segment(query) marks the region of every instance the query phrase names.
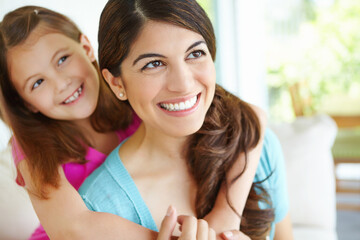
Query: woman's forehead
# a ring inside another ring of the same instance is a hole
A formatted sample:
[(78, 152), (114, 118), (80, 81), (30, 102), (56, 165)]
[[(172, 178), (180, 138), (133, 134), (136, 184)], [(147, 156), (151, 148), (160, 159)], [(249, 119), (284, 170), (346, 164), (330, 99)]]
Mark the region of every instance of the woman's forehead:
[(151, 49), (163, 48), (166, 44), (171, 50), (171, 47), (178, 47), (182, 45), (186, 46), (193, 43), (194, 40), (205, 40), (200, 34), (190, 30), (170, 23), (158, 21), (147, 21), (139, 33), (137, 37), (131, 46), (131, 50), (130, 52), (142, 49)]

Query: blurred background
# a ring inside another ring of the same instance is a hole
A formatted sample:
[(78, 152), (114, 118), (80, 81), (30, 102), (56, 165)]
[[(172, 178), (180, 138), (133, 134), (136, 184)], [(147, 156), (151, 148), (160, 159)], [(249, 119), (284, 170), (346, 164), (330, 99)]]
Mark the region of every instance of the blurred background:
[[(337, 230), (339, 240), (352, 239), (360, 239), (360, 132), (359, 128), (360, 120), (360, 0), (354, 0), (199, 0), (213, 22), (217, 38), (217, 81), (228, 90), (244, 99), (265, 109), (268, 114), (270, 123), (283, 122), (292, 123), (298, 118), (311, 117), (318, 114), (327, 114), (337, 123), (338, 133), (332, 151), (335, 167), (337, 210)], [(0, 19), (9, 11), (24, 5), (40, 5), (60, 12), (70, 17), (89, 38), (96, 50), (97, 48), (97, 30), (100, 13), (107, 1), (103, 0), (60, 1), (52, 0), (0, 0)], [(0, 150), (5, 148), (11, 133), (0, 120)]]

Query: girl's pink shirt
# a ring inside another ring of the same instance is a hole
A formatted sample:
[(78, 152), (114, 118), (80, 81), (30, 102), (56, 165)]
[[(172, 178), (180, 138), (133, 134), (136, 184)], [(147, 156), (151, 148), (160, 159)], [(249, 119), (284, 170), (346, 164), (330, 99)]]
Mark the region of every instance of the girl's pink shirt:
[[(67, 163), (62, 165), (65, 175), (74, 188), (77, 190), (81, 185), (88, 175), (89, 175), (98, 167), (104, 162), (107, 156), (103, 153), (102, 153), (91, 147), (88, 147), (87, 153), (85, 159), (89, 161), (84, 164), (74, 163)], [(136, 131), (139, 126), (141, 122), (140, 118), (134, 113), (134, 118), (132, 123), (127, 129), (123, 130), (116, 131), (119, 139), (119, 143), (123, 141), (126, 138), (132, 135)], [(16, 166), (21, 160), (25, 159), (25, 156), (13, 137), (12, 144), (12, 153), (14, 161)], [(24, 179), (19, 171), (17, 169), (17, 174), (16, 181), (18, 185), (23, 186), (25, 185)]]

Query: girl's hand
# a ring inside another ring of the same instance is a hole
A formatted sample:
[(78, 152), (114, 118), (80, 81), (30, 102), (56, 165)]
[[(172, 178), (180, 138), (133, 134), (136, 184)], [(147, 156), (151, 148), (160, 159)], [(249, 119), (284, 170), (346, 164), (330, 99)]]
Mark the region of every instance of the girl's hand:
[(232, 231), (227, 231), (220, 234), (221, 239), (226, 240), (251, 240), (250, 238), (238, 230), (230, 230)]

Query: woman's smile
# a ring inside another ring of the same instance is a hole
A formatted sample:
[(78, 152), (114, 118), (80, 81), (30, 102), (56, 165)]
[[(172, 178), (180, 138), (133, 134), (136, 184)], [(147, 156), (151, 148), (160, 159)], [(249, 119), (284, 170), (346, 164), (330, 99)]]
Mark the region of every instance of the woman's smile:
[(198, 94), (190, 97), (179, 99), (171, 100), (164, 102), (159, 103), (158, 106), (166, 113), (170, 115), (179, 116), (185, 116), (194, 112), (197, 108), (201, 95), (201, 93)]
[(127, 99), (134, 110), (143, 121), (147, 129), (173, 137), (183, 137), (198, 131), (203, 124), (207, 112), (214, 97), (216, 76), (214, 63), (204, 38), (199, 34), (190, 30), (166, 23), (152, 21), (148, 21), (132, 46), (128, 55), (121, 64), (121, 75), (112, 81), (107, 81), (111, 84), (115, 82), (112, 88), (120, 93), (125, 92)]

